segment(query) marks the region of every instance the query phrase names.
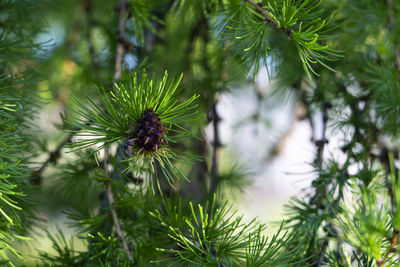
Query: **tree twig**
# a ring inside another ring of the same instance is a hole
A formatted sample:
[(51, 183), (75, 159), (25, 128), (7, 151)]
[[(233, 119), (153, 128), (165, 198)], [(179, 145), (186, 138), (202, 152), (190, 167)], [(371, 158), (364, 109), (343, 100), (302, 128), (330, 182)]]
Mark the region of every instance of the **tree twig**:
[(125, 37), (124, 39), (125, 31), (125, 19), (127, 12), (127, 1), (123, 0), (120, 7), (119, 12), (119, 16), (118, 37), (117, 35), (118, 40), (116, 53), (115, 64), (114, 80), (121, 78), (122, 68), (123, 59), (124, 55), (124, 43)]
[(317, 267), (321, 267), (324, 259), (325, 257), (325, 253), (329, 243), (327, 239), (325, 239), (320, 255), (320, 256), (316, 265)]
[(32, 175), (34, 179), (33, 180), (34, 183), (38, 185), (41, 183), (41, 175), (46, 168), (49, 164), (56, 164), (61, 155), (61, 151), (67, 143), (71, 142), (72, 139), (74, 135), (75, 134), (71, 133), (56, 147), (56, 149), (50, 152), (48, 158), (37, 170), (33, 171)]
[[(127, 3), (125, 0), (123, 0), (120, 7), (119, 12), (118, 41), (115, 61), (115, 65), (114, 80), (121, 78), (121, 73), (124, 51), (124, 44), (121, 42), (119, 40), (124, 38), (125, 28), (126, 7)], [(107, 197), (109, 208), (110, 213), (112, 217), (116, 232), (117, 236), (128, 256), (129, 260), (133, 260), (132, 255), (123, 234), (121, 225), (118, 219), (118, 216), (114, 208), (112, 207), (114, 203), (114, 198), (112, 188), (112, 181), (107, 182)], [(103, 158), (104, 166), (104, 170), (107, 175), (113, 179), (113, 175), (110, 174), (108, 170), (109, 151), (109, 147), (106, 146), (104, 149), (104, 160)], [(114, 169), (114, 173), (119, 170)]]
[(390, 245), (387, 251), (386, 252), (383, 260), (381, 259), (376, 260), (378, 267), (384, 267), (385, 262), (387, 261), (391, 253), (396, 252), (396, 246), (399, 240), (399, 234), (400, 234), (399, 230), (395, 230), (393, 231), (393, 235), (390, 239)]
[(212, 163), (210, 173), (210, 189), (211, 195), (214, 194), (217, 188), (217, 181), (218, 175), (217, 177), (218, 167), (218, 155), (219, 149), (221, 145), (219, 134), (219, 128), (218, 124), (220, 119), (218, 115), (216, 107), (218, 102), (216, 101), (212, 107), (212, 118), (213, 132), (212, 155)]
[[(312, 120), (312, 115), (309, 108), (309, 103), (307, 103), (306, 97), (304, 92), (301, 88), (301, 81), (296, 84), (297, 89), (300, 93), (301, 100), (306, 104), (306, 117), (309, 121), (312, 132), (312, 140), (315, 144), (317, 151), (314, 162), (318, 169), (322, 168), (325, 148), (325, 146), (328, 142), (328, 138), (326, 136), (327, 129), (329, 116), (328, 115), (328, 111), (332, 106), (329, 102), (323, 101), (321, 109), (322, 113), (322, 127), (321, 138), (317, 140), (317, 136), (315, 132), (315, 126)], [(322, 246), (321, 252), (319, 253), (318, 260), (316, 261), (314, 266), (321, 267), (326, 255), (326, 251), (329, 245), (329, 241), (328, 238), (333, 236), (331, 232), (337, 232), (331, 223), (327, 223), (327, 227), (332, 231), (327, 233)], [(321, 201), (324, 196), (325, 198), (326, 191), (326, 187), (321, 188), (315, 187), (315, 194), (310, 198), (309, 205), (315, 205), (317, 209), (326, 209)], [(340, 200), (339, 196), (336, 202)], [(310, 245), (309, 249), (312, 247)], [(318, 80), (317, 83), (318, 86)]]
[(284, 31), (289, 38), (290, 39), (292, 38), (293, 30), (289, 29), (290, 28), (279, 27), (279, 23), (274, 19), (268, 15), (264, 9), (258, 4), (252, 0), (242, 0), (252, 5), (256, 10), (256, 11), (264, 17), (267, 22), (271, 23), (281, 30)]
[[(325, 101), (322, 105), (322, 135), (320, 140), (314, 140), (317, 148), (317, 153), (315, 163), (319, 167), (317, 168), (322, 168), (323, 164), (323, 157), (325, 145), (327, 142), (326, 133), (328, 118), (328, 108), (330, 107)], [(325, 239), (318, 260), (315, 266), (317, 267), (321, 267), (324, 260), (326, 251), (329, 244), (328, 238), (329, 236), (329, 232)], [(318, 195), (325, 194), (326, 188), (320, 189), (316, 188), (315, 196), (311, 200), (315, 199), (317, 208), (322, 208), (321, 197), (318, 197)], [(333, 227), (329, 222), (328, 227), (332, 228)]]
[[(376, 261), (378, 267), (384, 267), (385, 262), (389, 259), (390, 254), (397, 251), (396, 247), (398, 243), (399, 239), (400, 231), (393, 226), (393, 234), (390, 240), (390, 245), (385, 254), (384, 258)], [(378, 158), (385, 167), (386, 171), (386, 177), (389, 177), (391, 171), (389, 154), (389, 150), (384, 143), (379, 137), (377, 143), (381, 150), (380, 155)], [(391, 179), (387, 178), (386, 185), (388, 194), (390, 198), (390, 201), (393, 214), (395, 214), (398, 207), (396, 207), (396, 201), (392, 185), (390, 180)]]
[[(118, 216), (115, 210), (112, 206), (113, 206), (115, 201), (114, 198), (112, 190), (112, 183), (111, 181), (107, 183), (107, 196), (110, 214), (111, 214), (116, 231), (117, 236), (128, 256), (129, 260), (132, 260), (132, 255), (125, 239), (122, 232), (122, 228), (120, 222), (119, 224)], [(111, 176), (108, 170), (109, 148), (110, 147), (106, 147), (105, 146), (104, 151), (105, 152), (103, 161), (104, 163), (104, 170), (106, 174), (110, 177), (112, 177)]]
[(325, 145), (328, 141), (326, 137), (326, 133), (328, 118), (328, 109), (331, 108), (331, 104), (327, 102), (323, 102), (322, 105), (322, 136), (320, 140), (315, 140), (315, 142), (317, 149), (316, 164), (320, 167), (322, 167), (323, 161), (323, 156)]
[[(49, 164), (56, 164), (58, 160), (61, 156), (61, 151), (68, 143), (72, 142), (72, 138), (82, 129), (79, 128), (74, 128), (67, 136), (56, 148), (53, 152), (49, 152), (49, 156), (47, 160), (36, 170), (32, 172), (33, 180), (34, 184), (39, 184), (41, 183), (41, 179), (40, 177), (43, 172)], [(90, 124), (90, 122), (86, 122), (86, 126)]]

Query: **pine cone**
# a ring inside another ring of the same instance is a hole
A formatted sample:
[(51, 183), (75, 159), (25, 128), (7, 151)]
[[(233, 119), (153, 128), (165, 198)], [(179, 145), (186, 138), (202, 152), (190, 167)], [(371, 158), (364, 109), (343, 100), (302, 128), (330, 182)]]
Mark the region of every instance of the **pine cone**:
[(131, 156), (132, 152), (133, 146), (135, 146), (141, 151), (155, 151), (159, 149), (162, 145), (166, 145), (168, 140), (164, 137), (166, 130), (163, 126), (161, 121), (157, 114), (150, 108), (143, 112), (139, 121), (133, 134), (124, 145), (122, 149), (125, 153), (126, 156)]

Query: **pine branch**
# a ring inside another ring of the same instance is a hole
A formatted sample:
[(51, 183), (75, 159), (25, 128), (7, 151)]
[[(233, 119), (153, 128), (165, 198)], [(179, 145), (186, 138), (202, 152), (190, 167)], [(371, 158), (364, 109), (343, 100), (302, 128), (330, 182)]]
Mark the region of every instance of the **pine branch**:
[(252, 0), (243, 0), (243, 1), (248, 3), (254, 6), (254, 7), (260, 14), (264, 16), (267, 21), (275, 25), (276, 26), (278, 26), (278, 22), (276, 21), (268, 15), (265, 11), (260, 5), (256, 3)]
[(115, 66), (114, 80), (121, 78), (122, 65), (123, 61), (124, 53), (124, 43), (125, 37), (124, 39), (125, 31), (125, 19), (127, 12), (127, 4), (126, 0), (123, 0), (120, 6), (119, 11), (119, 16), (118, 37), (118, 41), (116, 53)]
[[(74, 128), (67, 136), (56, 148), (55, 150), (48, 153), (49, 155), (47, 160), (43, 163), (41, 167), (31, 173), (34, 179), (33, 182), (38, 185), (42, 182), (40, 177), (43, 172), (49, 164), (56, 164), (59, 159), (61, 156), (61, 151), (67, 144), (71, 143), (72, 139), (77, 133), (81, 131), (81, 128)], [(91, 123), (87, 122), (83, 125), (91, 125), (89, 124)]]
[(217, 188), (218, 170), (218, 155), (219, 149), (221, 145), (219, 134), (219, 128), (218, 123), (220, 119), (217, 112), (216, 105), (217, 107), (217, 101), (212, 107), (212, 115), (213, 135), (214, 135), (213, 139), (212, 148), (212, 162), (210, 174), (211, 181), (210, 190), (211, 194), (215, 193)]
[[(110, 208), (110, 212), (112, 216), (114, 225), (115, 225), (116, 231), (118, 238), (122, 244), (124, 249), (127, 253), (129, 260), (133, 261), (132, 255), (126, 241), (123, 236), (122, 229), (122, 228), (119, 222), (117, 214), (114, 208)], [(114, 204), (114, 200), (113, 196), (111, 183), (110, 182), (107, 186), (107, 196), (110, 202), (109, 203), (111, 207)]]
[(269, 16), (262, 7), (262, 6), (256, 3), (252, 0), (243, 0), (243, 1), (248, 3), (254, 7), (258, 13), (262, 15), (265, 19), (267, 22), (271, 23), (281, 30), (285, 32), (289, 39), (293, 39), (292, 38), (293, 31), (290, 29), (282, 27), (279, 27), (279, 26), (278, 22)]
[(328, 141), (326, 137), (326, 133), (328, 118), (328, 112), (327, 114), (328, 109), (332, 107), (332, 105), (331, 104), (327, 102), (323, 102), (322, 105), (322, 136), (320, 140), (315, 140), (316, 148), (317, 146), (317, 154), (315, 162), (319, 167), (322, 167), (323, 161), (323, 156), (325, 145)]
[[(316, 146), (317, 151), (314, 162), (317, 167), (321, 169), (323, 165), (324, 161), (324, 157), (325, 146), (328, 142), (326, 134), (328, 123), (329, 116), (328, 115), (328, 110), (333, 107), (329, 102), (325, 101), (322, 102), (322, 123), (321, 138), (316, 141), (315, 126), (312, 120), (312, 115), (310, 109), (310, 104), (307, 100), (304, 90), (301, 89), (301, 82), (297, 82), (295, 85), (296, 90), (299, 91), (301, 100), (305, 103), (306, 109), (306, 117), (310, 124), (312, 132), (312, 139)], [(322, 200), (326, 193), (326, 187), (322, 188), (315, 188), (315, 194), (310, 198), (309, 205), (315, 204), (316, 209), (325, 209)], [(328, 231), (323, 243), (321, 251), (316, 262), (314, 266), (321, 267), (326, 256), (326, 252), (329, 245), (329, 240), (327, 239), (333, 235)], [(335, 233), (337, 232), (331, 223), (328, 223), (327, 226), (331, 231)], [(340, 194), (338, 198), (335, 202), (338, 203), (340, 200)], [(317, 78), (317, 85), (318, 87), (320, 82)], [(311, 246), (308, 248), (311, 249)]]
[[(315, 140), (315, 144), (317, 148), (317, 153), (315, 163), (318, 167), (318, 168), (322, 168), (323, 164), (323, 156), (326, 140), (326, 133), (328, 118), (327, 110), (329, 106), (324, 103), (322, 105), (322, 135), (320, 140)], [(314, 197), (309, 200), (311, 201), (315, 200), (317, 209), (324, 209), (323, 205), (321, 201), (326, 192), (326, 187), (324, 187), (322, 192), (319, 188), (314, 189), (316, 190)], [(315, 266), (317, 267), (321, 267), (323, 262), (325, 258), (325, 255), (329, 242), (326, 236), (318, 260)], [(332, 226), (329, 222), (328, 226), (331, 228)]]
[[(107, 183), (107, 197), (109, 209), (111, 214), (116, 231), (117, 236), (128, 256), (129, 260), (133, 260), (132, 255), (125, 239), (123, 235), (122, 228), (120, 223), (118, 219), (118, 216), (115, 210), (112, 206), (113, 206), (115, 201), (114, 198), (112, 190), (112, 183), (111, 181)], [(111, 175), (108, 170), (109, 151), (109, 147), (105, 147), (103, 152), (105, 152), (103, 161), (105, 174), (106, 173), (109, 177), (113, 177), (115, 175)], [(114, 170), (115, 173), (118, 170)]]
[[(132, 255), (125, 239), (122, 232), (122, 228), (120, 222), (119, 224), (118, 216), (114, 208), (112, 207), (114, 203), (114, 198), (112, 190), (112, 183), (110, 180), (107, 184), (107, 196), (108, 204), (110, 208), (110, 214), (111, 214), (118, 238), (122, 245), (128, 256), (129, 260), (133, 260)], [(121, 78), (121, 73), (124, 51), (124, 45), (119, 40), (118, 42), (115, 61), (115, 65), (114, 80)], [(125, 23), (126, 7), (127, 4), (125, 0), (123, 0), (120, 7), (119, 12), (119, 19), (118, 38), (124, 38), (125, 27)], [(109, 147), (105, 146), (104, 149), (104, 157), (103, 161), (104, 165), (104, 170), (107, 175), (112, 178), (115, 175), (110, 175), (108, 171), (109, 151)], [(115, 167), (114, 172), (118, 171)]]
[[(381, 155), (379, 158), (385, 167), (386, 167), (387, 177), (391, 175), (392, 171), (394, 173), (393, 158), (390, 154), (388, 149), (380, 138), (376, 141), (381, 148)], [(400, 231), (393, 225), (393, 235), (390, 239), (390, 245), (385, 254), (384, 258), (376, 260), (378, 267), (383, 267), (388, 258), (389, 258), (390, 254), (397, 251), (396, 247), (398, 243), (399, 239)], [(397, 210), (396, 203), (397, 203), (393, 187), (394, 186), (391, 181), (387, 181), (386, 184), (388, 194), (390, 198), (390, 202), (393, 214), (396, 214), (396, 208)], [(397, 177), (396, 182), (398, 182), (397, 179)]]
[(38, 185), (41, 183), (41, 175), (46, 168), (49, 164), (56, 164), (61, 155), (61, 151), (64, 147), (66, 144), (70, 143), (74, 135), (73, 133), (70, 133), (56, 148), (54, 151), (49, 152), (49, 154), (48, 158), (37, 170), (33, 171), (32, 175), (33, 179), (33, 182)]
[(329, 243), (327, 239), (325, 239), (320, 255), (320, 256), (316, 265), (317, 267), (321, 267), (323, 262), (325, 258), (325, 254)]
[(391, 253), (395, 252), (397, 251), (396, 246), (399, 240), (400, 231), (399, 230), (395, 230), (393, 231), (393, 235), (390, 239), (390, 245), (387, 251), (386, 251), (383, 261), (382, 259), (378, 259), (376, 262), (378, 266), (379, 267), (384, 267), (385, 262), (387, 261)]
[[(114, 208), (112, 208), (111, 207), (110, 212), (112, 216), (118, 238), (122, 244), (124, 249), (127, 253), (129, 260), (132, 260), (132, 255), (126, 241), (125, 240), (123, 236), (122, 229), (122, 228), (119, 222), (117, 214)], [(110, 206), (112, 206), (114, 204), (114, 200), (113, 196), (111, 183), (108, 183), (107, 188), (107, 197), (109, 201)]]

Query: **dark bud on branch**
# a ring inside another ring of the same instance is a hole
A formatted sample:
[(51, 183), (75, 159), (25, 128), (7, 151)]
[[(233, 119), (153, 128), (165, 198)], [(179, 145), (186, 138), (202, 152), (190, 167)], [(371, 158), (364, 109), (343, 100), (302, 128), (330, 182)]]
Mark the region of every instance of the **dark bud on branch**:
[(151, 109), (147, 109), (142, 113), (141, 117), (136, 126), (135, 131), (129, 138), (122, 148), (126, 156), (130, 157), (132, 154), (132, 150), (135, 145), (139, 151), (155, 151), (168, 143), (165, 137), (166, 130), (163, 126), (161, 121), (157, 114)]

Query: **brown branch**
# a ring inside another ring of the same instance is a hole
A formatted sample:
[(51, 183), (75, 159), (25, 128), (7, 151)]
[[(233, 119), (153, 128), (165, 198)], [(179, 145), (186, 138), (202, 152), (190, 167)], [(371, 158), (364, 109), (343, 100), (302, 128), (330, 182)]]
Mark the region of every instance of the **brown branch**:
[(316, 148), (317, 146), (317, 155), (315, 163), (320, 167), (322, 167), (323, 161), (323, 156), (325, 145), (326, 144), (328, 143), (328, 139), (326, 137), (326, 133), (328, 118), (328, 109), (332, 107), (330, 103), (326, 102), (323, 102), (322, 107), (322, 136), (320, 140), (315, 140)]
[(120, 7), (119, 12), (119, 18), (118, 35), (117, 37), (118, 41), (116, 53), (115, 64), (115, 69), (114, 78), (115, 80), (121, 78), (122, 68), (123, 59), (124, 55), (124, 42), (121, 40), (125, 40), (124, 36), (125, 34), (125, 19), (127, 12), (127, 4), (126, 0), (123, 0)]
[[(328, 142), (328, 138), (326, 136), (327, 129), (329, 116), (328, 115), (328, 110), (332, 107), (331, 103), (323, 100), (321, 109), (322, 113), (322, 128), (321, 137), (318, 141), (315, 132), (315, 126), (312, 119), (312, 115), (309, 106), (311, 105), (307, 100), (305, 93), (301, 87), (301, 80), (294, 85), (296, 89), (300, 95), (300, 100), (305, 104), (306, 112), (306, 117), (310, 124), (311, 129), (312, 133), (311, 139), (315, 144), (317, 152), (316, 154), (314, 164), (320, 169), (323, 165), (323, 155), (325, 150), (325, 146)], [(337, 232), (331, 223), (327, 223), (328, 232), (325, 238), (320, 252), (318, 257), (313, 266), (321, 267), (325, 258), (326, 254), (326, 250), (328, 249), (330, 237), (337, 237)], [(316, 209), (326, 209), (325, 205), (320, 201), (326, 196), (326, 187), (321, 188), (315, 187), (315, 191), (314, 195), (310, 198), (309, 205), (315, 205)], [(314, 255), (316, 254), (310, 250), (311, 246), (310, 245), (307, 253)], [(334, 202), (339, 202), (340, 197)], [(317, 87), (319, 84), (317, 80)]]
[(290, 39), (292, 39), (293, 30), (289, 29), (290, 28), (279, 27), (279, 23), (276, 20), (269, 16), (261, 6), (252, 0), (242, 0), (252, 5), (256, 10), (256, 11), (264, 17), (266, 22), (272, 23), (274, 25), (281, 30), (284, 31), (289, 38)]
[(252, 5), (262, 16), (264, 16), (267, 21), (274, 24), (276, 26), (278, 26), (278, 22), (269, 16), (261, 6), (256, 3), (252, 0), (243, 0), (243, 1), (248, 3)]
[[(132, 260), (132, 255), (126, 241), (125, 240), (122, 233), (122, 229), (120, 224), (119, 223), (117, 214), (114, 208), (112, 208), (111, 207), (110, 212), (112, 216), (114, 225), (115, 225), (116, 231), (118, 238), (122, 244), (124, 249), (127, 253), (129, 260), (133, 261)], [(110, 207), (114, 204), (114, 200), (112, 191), (112, 187), (111, 183), (108, 183), (107, 188), (107, 199), (108, 197)]]
[(384, 267), (385, 262), (387, 261), (391, 253), (396, 252), (396, 246), (399, 240), (399, 234), (400, 234), (399, 230), (395, 230), (393, 231), (393, 235), (390, 239), (390, 245), (387, 251), (386, 252), (383, 260), (381, 259), (376, 260), (378, 267)]
[[(325, 101), (322, 105), (322, 135), (320, 140), (315, 140), (315, 144), (317, 148), (317, 153), (315, 163), (318, 167), (318, 168), (322, 168), (323, 164), (323, 157), (325, 146), (327, 142), (326, 133), (328, 118), (328, 108), (330, 107)], [(324, 209), (323, 205), (321, 202), (321, 195), (325, 195), (326, 191), (326, 187), (322, 188), (317, 188), (314, 196), (311, 201), (315, 200), (316, 202), (317, 209)], [(317, 267), (321, 267), (324, 260), (326, 251), (329, 244), (328, 238), (329, 236), (329, 232), (325, 239), (317, 262), (315, 266)], [(334, 228), (330, 222), (328, 225), (329, 228)]]
[[(387, 179), (386, 184), (387, 190), (390, 200), (392, 211), (394, 214), (396, 211), (396, 202), (391, 182), (389, 177), (391, 172), (390, 161), (389, 155), (390, 151), (381, 139), (382, 138), (378, 138), (377, 143), (380, 148), (380, 154), (378, 158), (384, 166), (386, 170), (386, 174)], [(377, 259), (376, 262), (379, 267), (384, 267), (385, 262), (387, 261), (391, 253), (396, 252), (396, 246), (399, 240), (400, 231), (393, 226), (393, 235), (390, 239), (390, 245), (383, 259)]]
[(317, 267), (321, 267), (324, 259), (325, 257), (326, 250), (328, 246), (329, 242), (328, 239), (325, 239), (320, 255), (320, 256), (316, 265)]
[(211, 195), (216, 192), (217, 187), (218, 171), (218, 155), (219, 149), (221, 145), (219, 134), (219, 128), (218, 124), (220, 119), (218, 115), (216, 107), (217, 105), (217, 100), (212, 107), (212, 118), (213, 132), (212, 155), (212, 163), (210, 173), (210, 189)]
[[(132, 260), (132, 255), (125, 239), (123, 235), (121, 224), (119, 223), (118, 216), (115, 210), (112, 206), (113, 206), (115, 201), (114, 198), (112, 190), (112, 183), (110, 180), (107, 184), (107, 195), (109, 210), (113, 220), (113, 223), (115, 227), (117, 236), (128, 256), (129, 260)], [(111, 177), (111, 176), (108, 170), (109, 151), (109, 147), (105, 147), (104, 150), (104, 157), (103, 161), (104, 165), (104, 171), (107, 175), (107, 176)]]
[[(32, 172), (33, 182), (38, 185), (41, 183), (41, 175), (45, 169), (49, 164), (56, 164), (58, 160), (61, 156), (61, 151), (64, 147), (66, 145), (71, 142), (73, 137), (80, 131), (81, 131), (81, 128), (74, 128), (67, 136), (56, 148), (53, 152), (49, 152), (49, 156), (47, 160), (43, 163), (41, 167), (36, 170)], [(90, 125), (90, 122), (86, 122), (85, 125)]]
[(70, 133), (56, 148), (54, 151), (49, 152), (49, 155), (47, 160), (36, 170), (32, 172), (33, 182), (34, 183), (38, 185), (41, 183), (41, 175), (46, 168), (49, 164), (56, 164), (61, 155), (61, 151), (66, 144), (70, 142), (71, 142), (72, 138), (74, 135), (73, 133)]
[[(123, 60), (124, 50), (124, 44), (121, 42), (119, 40), (124, 38), (125, 28), (125, 19), (127, 11), (126, 12), (127, 1), (123, 0), (120, 7), (119, 12), (118, 41), (116, 53), (115, 64), (114, 80), (118, 80), (121, 76), (121, 72)], [(112, 217), (116, 232), (117, 236), (128, 256), (129, 260), (133, 261), (132, 255), (125, 239), (123, 235), (121, 224), (119, 223), (118, 216), (115, 210), (112, 206), (114, 205), (114, 198), (112, 188), (112, 181), (107, 182), (107, 196), (108, 204), (110, 208), (109, 210)], [(106, 146), (104, 149), (104, 160), (103, 158), (104, 166), (104, 170), (108, 177), (114, 178), (115, 175), (110, 174), (108, 170), (109, 152), (109, 147)], [(113, 172), (118, 172), (115, 168)]]

